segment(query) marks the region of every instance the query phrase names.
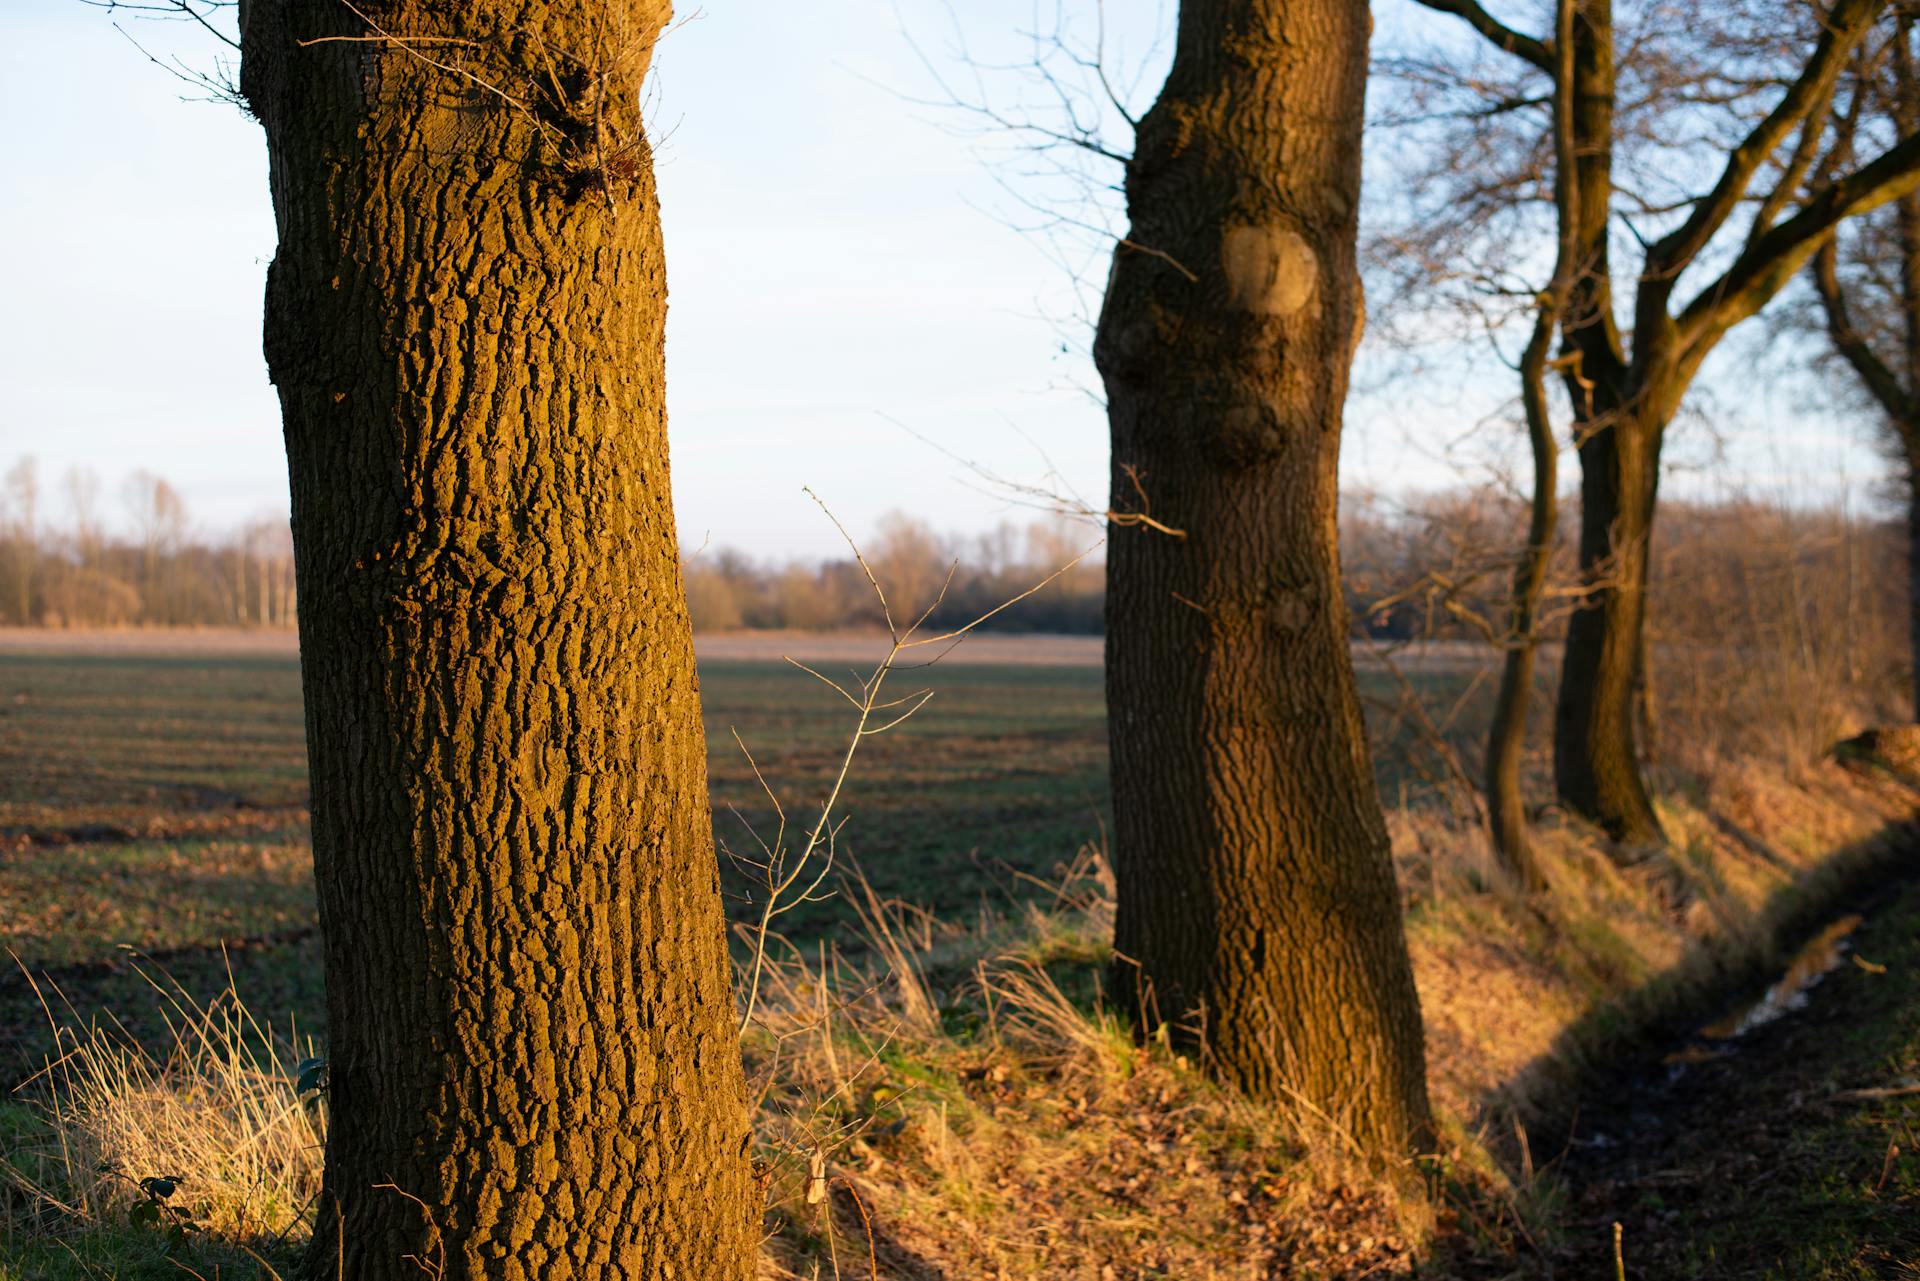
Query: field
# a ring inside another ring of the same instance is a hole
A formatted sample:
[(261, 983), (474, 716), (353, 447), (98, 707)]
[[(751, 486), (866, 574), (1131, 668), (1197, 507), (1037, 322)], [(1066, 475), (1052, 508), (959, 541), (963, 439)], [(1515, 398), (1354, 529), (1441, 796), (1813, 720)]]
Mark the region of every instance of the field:
[[(0, 979), (0, 1083), (16, 1080), (44, 1051), (45, 1021), (22, 971), (51, 972), (78, 1011), (111, 1008), (137, 1026), (152, 999), (125, 961), (130, 952), (155, 957), (191, 987), (218, 986), (230, 965), (249, 996), (317, 1031), (323, 1018), (306, 819), (306, 777), (297, 656), (288, 637), (242, 633), (102, 633), (68, 636), (15, 632), (0, 635), (0, 941), (16, 961)], [(986, 636), (932, 669), (893, 674), (894, 690), (933, 689), (927, 708), (897, 730), (864, 743), (839, 812), (848, 821), (835, 857), (866, 877), (879, 895), (916, 904), (949, 921), (976, 921), (1035, 897), (1083, 845), (1103, 840), (1108, 815), (1104, 709), (1097, 639)], [(775, 829), (772, 811), (735, 736), (736, 731), (796, 826), (813, 816), (852, 731), (849, 706), (813, 678), (780, 660), (789, 653), (836, 677), (868, 671), (884, 649), (871, 635), (703, 637), (701, 666), (717, 836), (723, 848), (748, 853)], [(1361, 676), (1377, 707), (1383, 791), (1394, 803), (1424, 784), (1393, 746), (1410, 732), (1389, 709), (1400, 683), (1374, 663)], [(782, 933), (801, 945), (827, 939), (858, 949), (848, 899), (838, 895), (781, 917)], [(1448, 698), (1469, 686), (1472, 667), (1457, 658), (1426, 662), (1418, 681)], [(722, 857), (730, 918), (753, 917), (751, 874)]]
[[(52, 1020), (72, 1028), (104, 1027), (166, 1057), (193, 1005), (231, 989), (282, 1038), (323, 1037), (325, 1014), (308, 842), (306, 777), (297, 657), (284, 639), (197, 634), (55, 637), (0, 633), (0, 940), (12, 962), (0, 978), (0, 1090), (33, 1079), (48, 1060)], [(1103, 840), (1108, 814), (1104, 706), (1097, 640), (989, 637), (929, 671), (896, 673), (896, 694), (927, 686), (935, 697), (913, 721), (863, 744), (841, 812), (849, 817), (837, 855), (883, 898), (917, 904), (976, 939), (1012, 937), (1002, 925), (1054, 883), (1083, 847)], [(845, 702), (778, 656), (787, 651), (837, 676), (866, 669), (877, 656), (871, 637), (752, 637), (701, 644), (716, 832), (725, 848), (753, 849), (753, 831), (772, 833), (772, 813), (735, 731), (797, 824), (812, 815), (854, 728)], [(781, 918), (784, 935), (805, 947), (826, 941), (860, 964), (871, 962), (846, 893)], [(722, 877), (735, 923), (751, 919), (750, 879), (722, 856)], [(1446, 662), (1417, 678), (1430, 691), (1463, 690), (1471, 678)], [(1402, 684), (1375, 667), (1363, 679), (1384, 706)], [(0, 1138), (13, 1123), (42, 1135), (37, 1119), (0, 1101)], [(126, 1244), (109, 1235), (86, 1240), (119, 1270)], [(283, 1038), (268, 1053), (281, 1072), (298, 1054)], [(1078, 943), (1076, 992), (1093, 976)], [(1420, 781), (1388, 766), (1389, 787)], [(1380, 722), (1389, 738), (1401, 723), (1388, 713)], [(1118, 1109), (1103, 1124), (1133, 1125)]]
[[(1243, 1244), (1270, 1276), (1403, 1274), (1415, 1249), (1394, 1205), (1327, 1183), (1310, 1139), (1220, 1093), (1173, 1053), (1136, 1046), (1095, 1002), (1112, 904), (1084, 875), (1069, 900), (1046, 889), (1106, 827), (1105, 725), (1097, 647), (1082, 640), (989, 638), (959, 661), (895, 678), (936, 692), (920, 717), (862, 747), (849, 788), (840, 857), (885, 899), (923, 906), (946, 925), (895, 912), (920, 937), (902, 952), (869, 946), (846, 893), (782, 919), (795, 948), (770, 979), (768, 1023), (747, 1037), (748, 1067), (767, 1083), (756, 1139), (774, 1165), (767, 1276), (810, 1276), (838, 1232), (866, 1232), (851, 1203), (815, 1208), (808, 1189), (809, 1116), (882, 1124), (893, 1137), (837, 1152), (838, 1167), (890, 1235), (901, 1277), (1102, 1275), (1238, 1277)], [(1676, 790), (1664, 804), (1676, 856), (1627, 871), (1598, 856), (1590, 832), (1544, 813), (1537, 828), (1557, 886), (1551, 902), (1514, 902), (1484, 877), (1484, 850), (1435, 781), (1476, 754), (1485, 685), (1470, 653), (1431, 651), (1359, 666), (1425, 1009), (1431, 1074), (1461, 1184), (1442, 1215), (1442, 1276), (1509, 1275), (1522, 1244), (1549, 1275), (1589, 1275), (1616, 1219), (1675, 1276), (1731, 1276), (1710, 1261), (1744, 1249), (1728, 1160), (1746, 1140), (1697, 1123), (1702, 1106), (1671, 1093), (1573, 1109), (1583, 1131), (1651, 1115), (1608, 1164), (1513, 1178), (1490, 1159), (1522, 1099), (1568, 1102), (1570, 1085), (1639, 1050), (1643, 1031), (1700, 1015), (1734, 978), (1763, 974), (1792, 929), (1831, 910), (1835, 885), (1886, 862), (1916, 797), (1906, 783), (1827, 760), (1787, 776), (1755, 765)], [(0, 981), (0, 1090), (33, 1079), (64, 1024), (62, 1073), (103, 1070), (111, 1089), (70, 1123), (132, 1168), (179, 1162), (115, 1128), (135, 1097), (146, 1136), (219, 1075), (215, 1059), (177, 1067), (197, 1043), (256, 1053), (264, 1032), (218, 1033), (234, 991), (274, 1032), (245, 1097), (286, 1100), (291, 1064), (324, 1033), (297, 660), (286, 639), (208, 635), (47, 638), (0, 632), (0, 944), (13, 954)], [(1774, 1104), (1787, 1110), (1780, 1193), (1811, 1216), (1824, 1197), (1848, 1208), (1800, 1234), (1831, 1276), (1851, 1276), (1866, 1241), (1885, 1258), (1911, 1258), (1913, 1103), (1827, 1110), (1807, 1125), (1794, 1092), (1904, 1089), (1914, 1069), (1911, 945), (1912, 898), (1861, 944), (1897, 977), (1847, 974), (1852, 1041), (1784, 1028), (1700, 1072), (1706, 1082), (1752, 1061), (1778, 1086), (1738, 1115), (1749, 1128)], [(736, 850), (770, 829), (770, 809), (732, 733), (736, 729), (796, 823), (810, 814), (853, 729), (846, 704), (777, 656), (790, 651), (839, 675), (876, 658), (871, 637), (760, 637), (702, 644), (716, 833)], [(90, 1214), (47, 1213), (47, 1197), (0, 1198), (0, 1278), (175, 1275), (163, 1238), (130, 1230), (138, 1195), (86, 1171), (101, 1199)], [(74, 1181), (44, 1103), (0, 1101), (0, 1170), (17, 1151)], [(255, 1244), (285, 1261), (290, 1205), (265, 1211), (225, 1175)], [(123, 1074), (129, 1040), (169, 1063), (166, 1089)], [(749, 879), (722, 857), (730, 914), (750, 918)], [(830, 986), (845, 1000), (833, 1026), (797, 1033)], [(290, 1188), (314, 1177), (312, 1141), (282, 1154)], [(849, 969), (829, 980), (813, 944), (839, 948)], [(1675, 1221), (1661, 1208), (1684, 1191), (1698, 1215)], [(219, 1166), (244, 1135), (202, 1151)]]

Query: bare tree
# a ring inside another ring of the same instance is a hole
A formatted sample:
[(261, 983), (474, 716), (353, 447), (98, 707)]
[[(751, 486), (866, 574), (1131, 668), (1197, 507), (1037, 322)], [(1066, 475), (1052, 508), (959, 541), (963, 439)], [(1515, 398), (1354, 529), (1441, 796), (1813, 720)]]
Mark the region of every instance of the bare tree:
[(149, 622), (178, 621), (168, 596), (166, 579), (171, 557), (186, 535), (188, 518), (184, 499), (167, 480), (141, 469), (129, 477), (123, 488), (123, 497), (140, 553), (139, 587), (142, 619)]
[[(1645, 666), (1646, 545), (1652, 529), (1664, 435), (1702, 364), (1728, 330), (1759, 311), (1816, 254), (1842, 220), (1871, 211), (1920, 186), (1920, 137), (1904, 137), (1808, 194), (1803, 184), (1833, 124), (1834, 89), (1853, 49), (1889, 11), (1889, 0), (1836, 0), (1830, 9), (1811, 4), (1674, 6), (1658, 0), (1632, 7), (1633, 27), (1617, 26), (1612, 0), (1579, 0), (1566, 37), (1538, 36), (1500, 19), (1475, 0), (1417, 0), (1461, 21), (1505, 59), (1502, 72), (1461, 74), (1444, 56), (1402, 61), (1401, 71), (1440, 88), (1467, 152), (1452, 224), (1453, 243), (1509, 241), (1536, 224), (1527, 211), (1554, 192), (1541, 158), (1555, 150), (1570, 155), (1575, 198), (1558, 203), (1551, 224), (1575, 263), (1559, 311), (1562, 381), (1570, 402), (1581, 469), (1579, 554), (1584, 598), (1569, 625), (1555, 726), (1555, 779), (1562, 800), (1628, 846), (1664, 840), (1635, 749), (1634, 700)], [(1613, 266), (1624, 228), (1639, 259), (1622, 315)], [(1563, 140), (1556, 141), (1552, 109), (1562, 80), (1569, 103)], [(1479, 273), (1484, 289), (1505, 289), (1510, 258)], [(1665, 147), (1665, 165), (1646, 163)]]
[(938, 536), (925, 522), (899, 511), (890, 511), (881, 517), (867, 560), (894, 607), (906, 617), (917, 617), (936, 602), (954, 561)]
[[(1910, 190), (1871, 217), (1859, 219), (1820, 248), (1809, 271), (1830, 347), (1880, 416), (1907, 487), (1909, 635), (1916, 717), (1920, 719), (1920, 192)], [(1916, 67), (1915, 31), (1920, 25), (1920, 10), (1910, 3), (1901, 5), (1889, 40), (1858, 55), (1851, 80), (1855, 96), (1844, 139), (1823, 169), (1830, 170), (1851, 150), (1853, 133), (1879, 126), (1907, 139), (1920, 134), (1920, 67)]]
[(62, 477), (68, 512), (68, 522), (72, 537), (74, 556), (81, 568), (89, 568), (97, 563), (104, 540), (98, 509), (100, 484), (98, 476), (88, 468), (73, 466)]
[(1577, 258), (1571, 210), (1579, 204), (1578, 169), (1573, 128), (1573, 26), (1576, 0), (1556, 0), (1552, 104), (1553, 176), (1559, 236), (1551, 281), (1539, 296), (1532, 331), (1519, 362), (1522, 404), (1533, 467), (1526, 542), (1516, 562), (1504, 635), (1504, 661), (1485, 754), (1485, 783), (1489, 828), (1496, 856), (1506, 871), (1530, 893), (1547, 890), (1547, 879), (1529, 840), (1521, 778), (1528, 715), (1540, 634), (1540, 614), (1558, 522), (1558, 440), (1554, 430), (1546, 383), (1554, 333), (1575, 278)]
[(37, 465), (31, 455), (18, 460), (0, 481), (0, 535), (6, 539), (10, 583), (6, 596), (13, 621), (24, 626), (35, 621), (34, 603), (39, 554), (39, 489)]

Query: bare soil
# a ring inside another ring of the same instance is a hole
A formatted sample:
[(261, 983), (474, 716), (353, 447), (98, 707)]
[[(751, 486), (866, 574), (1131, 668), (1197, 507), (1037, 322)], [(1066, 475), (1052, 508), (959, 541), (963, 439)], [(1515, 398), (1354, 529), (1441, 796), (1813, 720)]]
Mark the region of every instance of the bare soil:
[(290, 656), (297, 653), (297, 635), (291, 630), (233, 628), (162, 628), (78, 629), (30, 628), (0, 625), (0, 653), (100, 656), (192, 657), (210, 655)]
[[(297, 635), (290, 630), (199, 628), (64, 629), (0, 627), (0, 653), (124, 656), (287, 655), (298, 653)], [(870, 667), (885, 658), (888, 636), (877, 630), (799, 631), (768, 630), (703, 633), (695, 638), (699, 657), (708, 661), (765, 662), (791, 658), (814, 665), (824, 663)], [(965, 637), (956, 646), (938, 645), (915, 649), (907, 661), (923, 662), (939, 656), (945, 665), (1099, 667), (1103, 660), (1103, 639), (1096, 635), (983, 632)], [(1359, 667), (1425, 672), (1464, 672), (1492, 666), (1496, 654), (1473, 642), (1426, 642), (1397, 646), (1361, 640), (1353, 645), (1353, 659)]]

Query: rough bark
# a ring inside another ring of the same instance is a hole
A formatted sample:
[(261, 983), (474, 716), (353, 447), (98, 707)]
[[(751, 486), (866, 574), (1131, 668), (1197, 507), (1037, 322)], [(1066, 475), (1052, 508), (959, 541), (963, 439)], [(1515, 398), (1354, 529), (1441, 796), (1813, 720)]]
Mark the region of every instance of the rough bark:
[[(1910, 651), (1910, 674), (1915, 722), (1920, 722), (1920, 458), (1910, 458), (1905, 466), (1908, 489), (1908, 504), (1906, 516), (1908, 563), (1907, 584), (1909, 593), (1907, 611)], [(1920, 434), (1920, 423), (1914, 423), (1915, 432)]]
[(698, 695), (670, 501), (663, 396), (664, 266), (650, 160), (638, 116), (640, 79), (669, 8), (663, 0), (341, 5), (335, 0), (250, 0), (243, 9), (244, 91), (267, 132), (279, 247), (268, 277), (265, 351), (284, 408), (312, 786), (313, 841), (328, 990), (330, 1139), (310, 1272), (321, 1278), (748, 1278), (758, 1229), (707, 790)]
[(1618, 410), (1594, 422), (1575, 421), (1581, 467), (1581, 522), (1579, 544), (1582, 603), (1569, 619), (1555, 724), (1555, 782), (1562, 801), (1627, 847), (1664, 843), (1664, 834), (1643, 778), (1635, 740), (1634, 702), (1642, 654), (1649, 544), (1655, 508), (1661, 428)]
[[(1354, 251), (1369, 14), (1352, 0), (1184, 0), (1170, 78), (1142, 125), (1126, 181), (1132, 233), (1118, 249), (1094, 348), (1110, 402), (1115, 510), (1108, 568), (1107, 659), (1118, 898), (1116, 984), (1146, 1019), (1197, 1034), (1220, 1077), (1250, 1093), (1318, 1108), (1372, 1150), (1405, 1153), (1429, 1127), (1420, 1016), (1351, 667), (1336, 544), (1336, 469), (1351, 353), (1363, 318)], [(1176, 537), (1127, 519), (1145, 505)]]

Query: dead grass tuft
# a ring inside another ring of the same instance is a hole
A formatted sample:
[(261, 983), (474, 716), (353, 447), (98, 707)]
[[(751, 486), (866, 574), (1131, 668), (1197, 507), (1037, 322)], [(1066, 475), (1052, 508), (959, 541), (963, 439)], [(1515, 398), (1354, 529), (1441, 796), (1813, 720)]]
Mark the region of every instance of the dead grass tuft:
[(0, 1185), (16, 1208), (6, 1216), (10, 1231), (48, 1241), (133, 1228), (167, 1251), (189, 1242), (218, 1242), (248, 1254), (279, 1248), (307, 1231), (308, 1210), (318, 1193), (324, 1144), (323, 1109), (302, 1101), (286, 1065), (297, 1061), (297, 1035), (277, 1035), (255, 1019), (231, 986), (204, 1004), (172, 981), (141, 970), (164, 1008), (170, 1037), (164, 1053), (151, 1053), (115, 1023), (81, 1024), (58, 992), (39, 989), (56, 1045), (40, 1074), (22, 1088), (6, 1152), (0, 1155)]

